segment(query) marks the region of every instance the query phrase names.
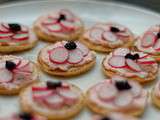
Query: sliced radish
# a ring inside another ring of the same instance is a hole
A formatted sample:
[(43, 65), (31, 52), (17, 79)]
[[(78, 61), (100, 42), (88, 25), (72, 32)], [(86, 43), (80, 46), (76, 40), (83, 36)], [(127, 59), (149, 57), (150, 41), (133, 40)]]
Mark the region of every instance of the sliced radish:
[(28, 33), (29, 29), (28, 31), (29, 28), (27, 26), (21, 25), (21, 29), (20, 33)]
[(114, 102), (116, 106), (121, 107), (129, 107), (129, 106), (132, 102), (133, 101), (133, 97), (131, 93), (127, 92), (123, 92), (119, 94), (116, 98)]
[(68, 30), (74, 30), (75, 27), (73, 23), (68, 21), (61, 21), (61, 23), (60, 23), (62, 26)]
[(102, 35), (104, 31), (103, 29), (99, 28), (93, 28), (90, 33), (90, 37), (95, 40), (101, 40), (102, 39)]
[(49, 88), (45, 87), (33, 86), (32, 89), (32, 91), (44, 91), (49, 90), (47, 89)]
[(130, 54), (130, 50), (127, 48), (120, 48), (116, 49), (113, 53), (113, 55), (124, 56), (128, 54), (129, 52)]
[(10, 28), (9, 29), (9, 24), (7, 23), (2, 23), (2, 26), (7, 29), (9, 30)]
[(100, 88), (98, 95), (100, 99), (106, 101), (114, 99), (115, 97), (118, 93), (118, 92), (114, 85), (112, 84), (110, 84), (106, 85), (108, 84), (104, 85)]
[(49, 56), (50, 60), (54, 63), (60, 63), (58, 64), (63, 63), (68, 59), (69, 55), (68, 50), (63, 47), (59, 47), (55, 48), (49, 52)]
[(109, 65), (110, 65), (115, 68), (122, 68), (126, 66), (125, 63), (125, 58), (121, 56), (112, 56), (109, 60)]
[(68, 105), (72, 105), (77, 102), (78, 97), (79, 97), (77, 93), (69, 89), (59, 89), (58, 93), (64, 98), (64, 103)]
[(103, 33), (103, 38), (108, 41), (110, 42), (114, 42), (118, 40), (117, 36), (111, 32), (107, 31)]
[(1, 34), (0, 32), (0, 39), (6, 39), (10, 38), (13, 34), (11, 33), (7, 33), (3, 34), (5, 33)]
[(0, 77), (1, 75), (0, 80), (1, 83), (5, 82), (9, 82), (12, 81), (13, 77), (13, 76), (12, 72), (6, 69), (0, 69)]
[(140, 94), (141, 96), (142, 88), (140, 85), (141, 84), (136, 83), (138, 82), (133, 81), (129, 81), (129, 85), (130, 84), (132, 88), (131, 87), (131, 91), (134, 97), (138, 97)]
[(121, 31), (126, 31), (126, 28), (123, 26), (118, 24), (114, 24), (113, 26), (112, 24), (112, 27), (116, 27), (117, 28)]
[(76, 64), (82, 61), (83, 59), (83, 55), (82, 51), (78, 48), (74, 49), (76, 50), (71, 50), (69, 53), (69, 55), (68, 62), (72, 64)]
[(31, 66), (31, 64), (30, 64), (23, 66), (24, 67), (14, 69), (13, 72), (17, 73), (22, 72), (24, 72), (25, 73), (26, 71), (26, 74), (32, 73), (33, 69)]
[(28, 61), (30, 60), (26, 60), (22, 59), (24, 60), (20, 60), (20, 64), (15, 67), (18, 68), (22, 68), (28, 66), (30, 62)]
[(154, 34), (150, 32), (150, 33), (145, 34), (142, 39), (142, 42), (141, 43), (143, 47), (147, 48), (153, 46), (155, 44), (156, 36)]
[(69, 89), (70, 87), (70, 85), (68, 83), (62, 82), (62, 87), (65, 88)]
[(5, 68), (6, 64), (6, 61), (0, 61), (0, 69), (5, 69), (6, 67)]
[(145, 58), (147, 59), (138, 59), (137, 63), (138, 62), (140, 64), (152, 64), (156, 63), (154, 59), (150, 58)]
[(88, 55), (89, 51), (89, 50), (86, 46), (79, 42), (76, 43), (78, 48), (83, 52), (83, 56), (84, 56)]
[(150, 55), (148, 54), (146, 54), (142, 52), (138, 52), (140, 59), (146, 58)]
[(52, 25), (58, 22), (57, 21), (57, 20), (50, 17), (49, 18), (43, 21), (42, 24), (47, 25)]
[(130, 59), (126, 59), (126, 62), (129, 68), (134, 71), (138, 72), (142, 71), (139, 65), (134, 61)]
[(54, 24), (52, 25), (48, 25), (45, 27), (49, 30), (47, 31), (54, 32), (61, 32), (62, 29), (60, 25), (58, 24)]
[(16, 64), (16, 67), (20, 65), (21, 64), (21, 60), (19, 59), (15, 59), (11, 60), (11, 61)]
[(129, 37), (129, 33), (127, 32), (118, 32), (117, 35), (123, 37)]
[(19, 34), (15, 34), (14, 36), (11, 37), (15, 40), (18, 41), (28, 40), (29, 36), (27, 35), (29, 34), (23, 33)]
[(36, 99), (45, 99), (47, 97), (51, 96), (53, 93), (53, 91), (49, 90), (33, 90), (32, 88), (33, 92), (33, 98)]
[(4, 27), (3, 23), (1, 23), (0, 26), (0, 33), (9, 33), (10, 32), (8, 28)]
[(157, 40), (154, 46), (152, 47), (156, 50), (160, 50), (160, 39), (157, 39)]
[(63, 107), (64, 103), (64, 101), (62, 97), (56, 94), (55, 94), (51, 96), (46, 98), (44, 101), (47, 106), (54, 109), (59, 109)]

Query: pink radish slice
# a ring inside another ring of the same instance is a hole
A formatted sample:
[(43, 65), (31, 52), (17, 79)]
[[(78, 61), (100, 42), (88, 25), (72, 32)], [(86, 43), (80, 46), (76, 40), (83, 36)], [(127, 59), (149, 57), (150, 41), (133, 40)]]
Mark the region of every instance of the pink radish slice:
[(44, 103), (49, 107), (55, 109), (59, 109), (63, 107), (64, 103), (64, 101), (62, 97), (56, 94), (51, 95), (53, 96), (47, 97), (44, 101)]
[(54, 32), (61, 32), (62, 30), (61, 26), (59, 25), (61, 24), (54, 24), (52, 25), (48, 25), (45, 27), (49, 30), (47, 31)]
[(83, 55), (82, 51), (78, 48), (74, 49), (76, 50), (71, 50), (69, 53), (69, 55), (68, 62), (72, 64), (76, 64), (82, 61), (83, 59)]
[(102, 35), (104, 31), (103, 29), (99, 28), (93, 28), (90, 32), (90, 37), (95, 40), (101, 40), (102, 39)]
[(6, 61), (0, 61), (0, 70), (3, 69), (7, 68), (5, 67), (6, 63)]
[(2, 23), (2, 26), (7, 29), (9, 30), (9, 26), (8, 23)]
[(89, 50), (86, 46), (79, 42), (77, 42), (77, 47), (83, 52), (83, 56), (84, 56), (88, 55), (89, 51)]
[(68, 21), (62, 21), (60, 24), (65, 28), (69, 30), (74, 30), (75, 27), (74, 24)]
[(67, 50), (68, 49), (66, 49), (63, 47), (58, 47), (56, 48), (55, 48), (49, 52), (49, 56), (50, 60), (54, 63), (59, 63), (60, 64), (65, 62), (68, 58), (69, 54)]
[(143, 47), (147, 48), (153, 46), (155, 43), (156, 36), (154, 34), (150, 32), (150, 33), (144, 35), (141, 42), (142, 46)]
[(32, 89), (32, 91), (47, 91), (49, 89), (46, 87), (38, 87), (40, 86), (36, 87), (38, 86), (33, 86)]
[(1, 23), (0, 26), (0, 33), (9, 33), (10, 32), (8, 28), (4, 27), (3, 23)]
[(99, 91), (98, 95), (101, 100), (106, 101), (114, 99), (115, 97), (118, 93), (118, 92), (114, 85), (112, 84), (107, 84), (109, 85), (105, 84), (99, 89)]
[(157, 40), (153, 48), (156, 50), (160, 50), (160, 39), (157, 39)]
[(155, 60), (151, 59), (153, 58), (149, 59), (150, 58), (146, 59), (148, 58), (144, 59), (138, 59), (138, 63), (141, 64), (152, 64), (156, 63)]
[(70, 89), (68, 88), (70, 88), (69, 84), (68, 84), (64, 82), (62, 84), (63, 89), (64, 88)]
[(126, 66), (125, 63), (125, 58), (121, 56), (112, 56), (109, 60), (108, 62), (110, 63), (108, 64), (115, 68), (124, 68)]
[(72, 91), (69, 89), (59, 89), (58, 94), (59, 92), (60, 96), (62, 96), (63, 99), (64, 97), (64, 103), (68, 105), (72, 105), (77, 102), (78, 97), (79, 97), (76, 92)]
[(27, 26), (21, 25), (21, 31), (20, 32), (24, 33), (28, 33), (29, 29)]
[(30, 61), (29, 63), (29, 60), (23, 60), (25, 59), (21, 60), (20, 59), (20, 63), (19, 66), (18, 64), (16, 68), (21, 68), (29, 65)]
[(116, 49), (113, 53), (113, 55), (124, 56), (128, 54), (129, 52), (130, 54), (130, 50), (127, 48), (120, 48)]
[(39, 91), (37, 90), (35, 91), (34, 89), (33, 94), (33, 98), (36, 99), (45, 99), (47, 97), (51, 96), (53, 93), (53, 91), (49, 90), (42, 90), (44, 91), (40, 90)]
[(24, 66), (23, 67), (14, 69), (13, 72), (17, 73), (20, 72), (26, 72), (26, 74), (29, 73), (27, 74), (32, 73), (33, 69), (31, 66), (31, 64), (28, 64)]
[(52, 25), (58, 22), (57, 21), (57, 20), (49, 17), (49, 18), (42, 22), (42, 24), (47, 25)]
[(138, 72), (142, 71), (138, 64), (134, 61), (130, 59), (126, 59), (126, 62), (129, 68), (134, 71)]
[(28, 40), (29, 37), (28, 34), (23, 33), (21, 34), (16, 34), (13, 36), (12, 37), (14, 40), (19, 41)]
[(131, 91), (134, 97), (138, 97), (140, 94), (141, 96), (142, 88), (140, 85), (141, 84), (136, 83), (138, 82), (133, 81), (129, 81), (129, 85), (130, 84), (132, 88), (131, 87)]
[(21, 64), (21, 60), (19, 59), (15, 59), (11, 60), (11, 61), (16, 64), (16, 67), (20, 65)]
[(133, 101), (133, 97), (131, 93), (127, 92), (123, 92), (121, 93), (116, 97), (114, 102), (116, 106), (121, 107), (129, 107), (129, 106), (132, 102)]
[(10, 33), (4, 33), (6, 34), (2, 33), (4, 34), (0, 34), (0, 39), (5, 39), (9, 38), (14, 34)]
[(129, 33), (127, 32), (118, 32), (117, 35), (123, 37), (129, 37)]
[(149, 55), (141, 52), (138, 53), (140, 58), (141, 59), (148, 57)]
[(0, 83), (6, 82), (10, 82), (13, 78), (13, 76), (12, 72), (6, 69), (0, 69), (0, 77), (1, 75), (0, 79)]
[(116, 38), (118, 37), (111, 32), (107, 31), (103, 33), (103, 38), (108, 41), (110, 42), (114, 42), (117, 41), (118, 38)]

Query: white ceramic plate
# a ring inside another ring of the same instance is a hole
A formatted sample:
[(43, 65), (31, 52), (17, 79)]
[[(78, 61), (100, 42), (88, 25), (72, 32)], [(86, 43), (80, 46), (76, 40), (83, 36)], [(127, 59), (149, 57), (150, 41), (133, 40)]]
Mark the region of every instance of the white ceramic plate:
[[(37, 2), (31, 2), (16, 4), (1, 6), (0, 9), (0, 21), (17, 22), (23, 23), (32, 26), (33, 21), (39, 16), (44, 13), (46, 13), (52, 10), (54, 10), (62, 8), (68, 8), (72, 10), (83, 19), (87, 27), (88, 26), (95, 24), (94, 23), (102, 21), (113, 21), (118, 22), (127, 26), (136, 34), (140, 34), (146, 29), (150, 26), (159, 23), (160, 17), (157, 13), (150, 12), (150, 11), (132, 6), (127, 5), (120, 3), (98, 2), (91, 2), (93, 1), (88, 2), (84, 1), (85, 2), (75, 1), (59, 1), (61, 0), (47, 1), (48, 0), (41, 1), (37, 0)], [(70, 78), (69, 77), (68, 81), (77, 85), (84, 91), (85, 91), (91, 86), (99, 81), (104, 80), (105, 76), (102, 74), (101, 69), (101, 61), (104, 56), (103, 54), (98, 54), (97, 57), (97, 63), (94, 69), (87, 73), (78, 77)], [(12, 113), (18, 112), (20, 110), (19, 107), (18, 98), (16, 97), (7, 97), (1, 96), (0, 99), (0, 116), (8, 115)], [(142, 120), (160, 120), (160, 118), (159, 111), (150, 104), (149, 104), (146, 110), (144, 115), (142, 116)], [(39, 51), (46, 43), (42, 42), (39, 42), (37, 46), (33, 49), (17, 55), (36, 61), (36, 58)], [(90, 112), (86, 109), (84, 109), (82, 113), (73, 120), (91, 120), (91, 112)], [(55, 77), (50, 77), (42, 73), (40, 79), (43, 80), (54, 79), (52, 80), (60, 79)], [(64, 79), (62, 78), (61, 78), (62, 81)]]

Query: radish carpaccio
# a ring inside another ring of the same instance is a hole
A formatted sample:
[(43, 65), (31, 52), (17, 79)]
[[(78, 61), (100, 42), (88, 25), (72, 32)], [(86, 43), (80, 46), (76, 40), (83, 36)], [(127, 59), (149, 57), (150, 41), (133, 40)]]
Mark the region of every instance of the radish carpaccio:
[(32, 30), (26, 26), (21, 24), (15, 23), (7, 23), (1, 22), (0, 25), (0, 46), (17, 46), (24, 45), (24, 46), (29, 44), (30, 42), (30, 45), (33, 41), (37, 40), (37, 39)]
[(27, 84), (34, 82), (32, 81), (36, 81), (38, 77), (37, 70), (35, 67), (34, 63), (33, 63), (28, 60), (24, 59), (21, 57), (14, 56), (10, 55), (3, 55), (5, 56), (0, 56), (0, 87), (1, 87), (8, 90), (16, 89), (24, 86), (25, 85), (29, 85)]
[(150, 75), (148, 74), (156, 73), (158, 69), (158, 65), (155, 60), (154, 58), (153, 58), (149, 55), (142, 52), (138, 52), (132, 51), (127, 48), (119, 48), (117, 49), (108, 55), (107, 55), (103, 61), (103, 65), (104, 69), (105, 69), (117, 72), (123, 76), (128, 77), (132, 77), (137, 76), (141, 78), (146, 78)]
[(95, 55), (94, 52), (90, 51), (86, 46), (79, 42), (73, 42), (61, 41), (63, 42), (58, 42), (52, 45), (50, 45), (45, 48), (41, 50), (40, 55), (41, 59), (53, 69), (59, 69), (65, 71), (67, 71), (69, 68), (75, 66), (73, 67), (84, 65), (94, 60), (95, 59)]

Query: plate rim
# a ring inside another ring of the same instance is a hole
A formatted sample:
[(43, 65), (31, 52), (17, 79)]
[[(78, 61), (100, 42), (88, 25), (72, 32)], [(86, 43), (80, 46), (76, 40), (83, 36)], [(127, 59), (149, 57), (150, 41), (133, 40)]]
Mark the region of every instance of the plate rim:
[(5, 5), (0, 5), (0, 9), (10, 8), (13, 7), (20, 6), (24, 6), (32, 4), (44, 3), (53, 2), (53, 3), (60, 2), (66, 2), (81, 3), (93, 4), (104, 5), (116, 6), (127, 9), (134, 11), (139, 12), (146, 14), (148, 14), (158, 18), (160, 18), (160, 13), (151, 9), (141, 6), (131, 4), (123, 2), (117, 1), (106, 1), (90, 0), (83, 0), (79, 1), (75, 0), (53, 0), (55, 1), (51, 0), (39, 0), (37, 1), (17, 1), (13, 3), (14, 2), (3, 4)]

